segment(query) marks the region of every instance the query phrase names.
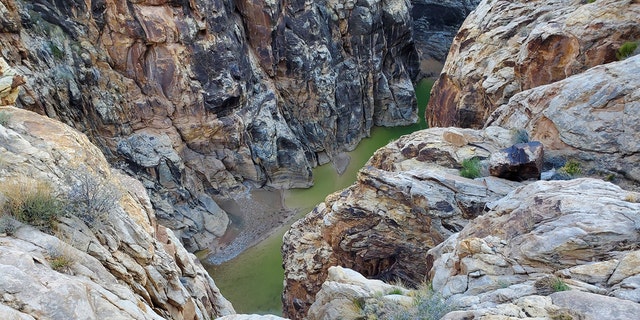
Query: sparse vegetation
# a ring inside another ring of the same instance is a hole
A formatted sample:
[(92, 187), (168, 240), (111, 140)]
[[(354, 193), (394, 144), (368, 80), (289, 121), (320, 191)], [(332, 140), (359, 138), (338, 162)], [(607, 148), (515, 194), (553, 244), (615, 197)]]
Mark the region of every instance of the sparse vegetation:
[(624, 199), (626, 202), (637, 203), (639, 202), (638, 195), (634, 193), (627, 193)]
[(61, 245), (56, 248), (49, 250), (49, 255), (47, 258), (51, 268), (59, 272), (69, 273), (71, 266), (75, 263), (75, 259), (72, 253)]
[(415, 292), (413, 307), (403, 311), (392, 318), (398, 320), (423, 319), (439, 319), (449, 312), (453, 311), (455, 308), (451, 305), (439, 294), (434, 292), (430, 283), (423, 283)]
[(75, 181), (71, 190), (68, 196), (70, 210), (74, 215), (78, 217), (90, 227), (97, 227), (106, 224), (109, 211), (118, 201), (120, 195), (116, 188), (110, 184), (105, 180), (94, 175), (84, 168), (80, 168), (74, 176)]
[(56, 218), (64, 213), (63, 209), (64, 207), (63, 202), (54, 193), (49, 184), (45, 182), (25, 179), (14, 179), (4, 182), (2, 192), (5, 198), (2, 210), (4, 214), (8, 215), (19, 221), (38, 227), (44, 231), (50, 231)]
[(559, 171), (563, 172), (573, 177), (578, 175), (582, 172), (580, 163), (575, 160), (568, 160), (564, 165)]
[(0, 234), (5, 234), (10, 236), (14, 235), (14, 234), (20, 226), (20, 222), (16, 221), (13, 217), (7, 215), (4, 215), (0, 216)]
[(395, 288), (388, 293), (390, 295), (402, 295), (403, 293), (402, 289), (398, 288)]
[(52, 42), (49, 42), (49, 48), (54, 58), (58, 59), (62, 59), (64, 57), (64, 53), (57, 45)]
[(616, 58), (619, 60), (623, 60), (633, 55), (636, 50), (638, 46), (638, 42), (632, 41), (628, 41), (621, 45), (621, 47), (617, 50), (616, 54)]
[(554, 278), (554, 279), (551, 284), (551, 288), (552, 288), (554, 292), (566, 291), (570, 290), (570, 288), (562, 279), (558, 278)]
[(0, 111), (0, 125), (5, 126), (10, 122), (11, 118), (11, 114), (5, 111)]
[(463, 160), (462, 165), (462, 169), (460, 170), (460, 174), (461, 176), (466, 178), (473, 179), (481, 176), (481, 169), (480, 160), (475, 157)]

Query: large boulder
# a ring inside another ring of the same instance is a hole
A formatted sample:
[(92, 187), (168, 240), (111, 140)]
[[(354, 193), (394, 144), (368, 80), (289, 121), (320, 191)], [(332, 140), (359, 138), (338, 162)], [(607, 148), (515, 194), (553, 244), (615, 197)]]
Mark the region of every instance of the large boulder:
[(542, 143), (549, 157), (562, 157), (572, 159), (580, 163), (582, 173), (602, 177), (629, 188), (640, 189), (640, 145), (640, 96), (637, 91), (640, 81), (640, 56), (633, 56), (626, 60), (592, 68), (585, 72), (551, 84), (534, 88), (515, 95), (505, 104), (499, 107), (490, 117), (486, 125), (491, 126), (495, 125), (514, 130), (527, 130), (531, 138)]
[(433, 88), (426, 118), (430, 126), (440, 126), (481, 127), (491, 112), (509, 100), (516, 93), (542, 85), (552, 83), (582, 72), (592, 67), (617, 60), (616, 52), (625, 42), (640, 40), (640, 4), (636, 1), (620, 0), (584, 1), (554, 0), (542, 2), (521, 1), (482, 1), (465, 21), (455, 38), (442, 73)]
[(47, 195), (65, 202), (72, 200), (78, 185), (87, 192), (80, 211), (69, 204), (48, 234), (30, 225), (15, 221), (4, 212), (0, 218), (0, 258), (2, 303), (0, 307), (0, 319), (60, 318), (65, 319), (89, 318), (104, 319), (206, 319), (235, 312), (229, 302), (223, 298), (211, 278), (195, 256), (186, 250), (171, 230), (157, 224), (155, 214), (144, 187), (139, 181), (110, 168), (103, 154), (83, 134), (57, 121), (32, 112), (11, 107), (0, 107), (0, 112), (9, 115), (8, 120), (0, 126), (0, 204), (9, 201), (12, 189), (38, 182), (49, 186)]
[(595, 179), (581, 178), (568, 181), (540, 181), (518, 188), (503, 198), (488, 205), (490, 211), (472, 221), (461, 231), (429, 251), (430, 270), (429, 275), (434, 290), (442, 295), (451, 304), (462, 310), (449, 315), (446, 319), (461, 319), (471, 317), (489, 320), (494, 315), (522, 318), (528, 316), (550, 318), (566, 315), (582, 319), (620, 319), (640, 312), (640, 296), (637, 285), (640, 269), (634, 264), (639, 254), (640, 234), (636, 227), (640, 222), (640, 194), (624, 190), (611, 183)]
[(304, 218), (296, 222), (284, 236), (283, 253), (285, 272), (284, 313), (294, 319), (303, 318), (326, 278), (329, 267), (337, 265), (353, 269), (367, 277), (389, 280), (395, 279), (414, 285), (421, 282), (428, 269), (425, 253), (463, 227), (468, 221), (482, 214), (486, 203), (499, 199), (520, 184), (492, 177), (481, 178), (474, 180), (459, 176), (460, 163), (465, 159), (475, 157), (488, 158), (492, 150), (498, 150), (511, 144), (512, 131), (492, 126), (484, 131), (450, 128), (438, 128), (421, 131), (400, 138), (377, 151), (362, 170), (353, 186), (331, 195)]

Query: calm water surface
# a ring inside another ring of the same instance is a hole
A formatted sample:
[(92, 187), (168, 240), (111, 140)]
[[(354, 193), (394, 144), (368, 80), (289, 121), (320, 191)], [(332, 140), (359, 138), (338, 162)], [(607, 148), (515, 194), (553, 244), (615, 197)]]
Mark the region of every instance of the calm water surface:
[[(209, 272), (224, 296), (231, 301), (237, 313), (264, 314), (282, 315), (281, 295), (283, 288), (284, 273), (280, 248), (282, 244), (282, 237), (293, 221), (280, 228), (265, 240), (248, 249), (233, 259), (218, 265), (208, 265), (203, 261)], [(357, 173), (376, 150), (401, 136), (427, 127), (424, 118), (424, 112), (433, 81), (423, 80), (416, 89), (419, 109), (420, 122), (411, 126), (389, 128), (383, 127), (372, 128), (371, 137), (362, 140), (356, 149), (349, 153), (351, 159), (346, 171), (342, 175), (338, 175), (334, 167), (330, 164), (317, 167), (313, 170), (314, 186), (308, 189), (296, 189), (286, 191), (284, 196), (286, 207), (299, 212), (298, 218), (303, 216), (324, 200), (327, 195), (350, 186), (356, 179)]]

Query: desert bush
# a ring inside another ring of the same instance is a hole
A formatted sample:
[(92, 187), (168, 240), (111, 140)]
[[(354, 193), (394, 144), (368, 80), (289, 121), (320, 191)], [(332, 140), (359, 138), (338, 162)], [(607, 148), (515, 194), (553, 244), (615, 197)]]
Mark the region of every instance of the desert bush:
[(638, 46), (638, 42), (630, 41), (628, 41), (621, 45), (621, 47), (617, 50), (616, 55), (617, 59), (619, 60), (623, 60), (633, 55)]
[(5, 111), (0, 111), (0, 125), (5, 126), (8, 124), (11, 119), (11, 114)]
[(562, 279), (554, 276), (546, 276), (546, 277), (539, 279), (533, 284), (536, 289), (537, 293), (543, 295), (547, 295), (556, 292), (572, 290)]
[(473, 179), (481, 176), (481, 167), (480, 160), (475, 157), (463, 160), (462, 165), (462, 169), (460, 170), (460, 174), (461, 176), (466, 178)]
[(20, 222), (19, 222), (12, 217), (8, 215), (4, 215), (0, 216), (0, 233), (3, 233), (10, 236), (15, 234), (15, 233), (20, 226)]
[(394, 316), (394, 320), (406, 320), (415, 319), (436, 320), (441, 318), (448, 313), (455, 310), (455, 306), (450, 304), (439, 294), (433, 291), (431, 285), (427, 283), (423, 283), (415, 292), (413, 307), (405, 310)]
[(568, 160), (564, 165), (559, 171), (563, 172), (573, 177), (580, 174), (582, 172), (580, 163), (575, 160)]
[(56, 271), (66, 273), (70, 273), (70, 267), (77, 261), (72, 251), (66, 248), (64, 245), (60, 244), (54, 248), (49, 249), (47, 260), (49, 263), (51, 268)]
[(49, 184), (42, 181), (23, 179), (15, 179), (4, 182), (2, 192), (5, 198), (2, 211), (19, 221), (38, 227), (43, 231), (47, 231), (52, 229), (55, 219), (64, 214), (64, 202), (57, 197)]
[(119, 201), (120, 194), (114, 186), (103, 179), (94, 175), (82, 167), (73, 177), (75, 181), (68, 195), (68, 202), (71, 213), (78, 217), (90, 227), (97, 227), (106, 223), (110, 209)]

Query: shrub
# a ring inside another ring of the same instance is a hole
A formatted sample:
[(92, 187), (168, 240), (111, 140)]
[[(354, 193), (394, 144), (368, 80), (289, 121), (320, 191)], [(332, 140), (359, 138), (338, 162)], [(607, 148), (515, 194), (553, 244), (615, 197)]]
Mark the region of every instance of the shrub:
[(84, 222), (90, 227), (97, 227), (107, 222), (109, 210), (118, 202), (120, 195), (116, 188), (112, 185), (82, 168), (74, 176), (75, 181), (68, 195), (68, 202), (70, 207), (70, 211)]
[(533, 284), (536, 289), (537, 293), (543, 295), (547, 295), (555, 292), (566, 291), (570, 290), (570, 287), (561, 279), (554, 276), (546, 276), (546, 277), (539, 279)]
[(621, 45), (621, 47), (617, 50), (616, 55), (617, 59), (619, 60), (623, 60), (627, 58), (632, 55), (637, 48), (638, 46), (638, 42), (628, 41)]
[(70, 267), (74, 264), (76, 260), (71, 252), (61, 245), (56, 248), (49, 250), (49, 255), (47, 259), (52, 269), (59, 272), (70, 273)]
[(3, 233), (10, 236), (14, 235), (17, 230), (20, 226), (20, 222), (16, 221), (13, 217), (7, 215), (4, 215), (0, 216), (0, 233)]
[(16, 179), (4, 182), (4, 189), (2, 192), (6, 198), (3, 207), (3, 211), (19, 221), (41, 228), (41, 230), (50, 230), (53, 226), (55, 219), (63, 214), (63, 202), (55, 196), (49, 184), (40, 181), (21, 179)]
[(480, 165), (480, 160), (475, 157), (467, 159), (463, 160), (462, 164), (462, 168), (460, 171), (460, 175), (466, 178), (473, 179), (481, 176)]
[(570, 290), (570, 287), (563, 281), (559, 278), (555, 278), (552, 282), (551, 284), (551, 288), (552, 288), (554, 292), (566, 291)]
[(575, 176), (580, 174), (582, 172), (580, 163), (574, 160), (570, 160), (566, 162), (562, 168), (560, 168), (560, 171), (565, 173), (571, 176)]
[(394, 317), (395, 320), (426, 319), (439, 319), (451, 311), (455, 310), (455, 307), (451, 305), (439, 294), (434, 292), (430, 284), (422, 284), (415, 293), (414, 304), (412, 308), (401, 312)]
[(0, 111), (0, 125), (5, 126), (8, 124), (11, 119), (11, 114), (5, 111)]

